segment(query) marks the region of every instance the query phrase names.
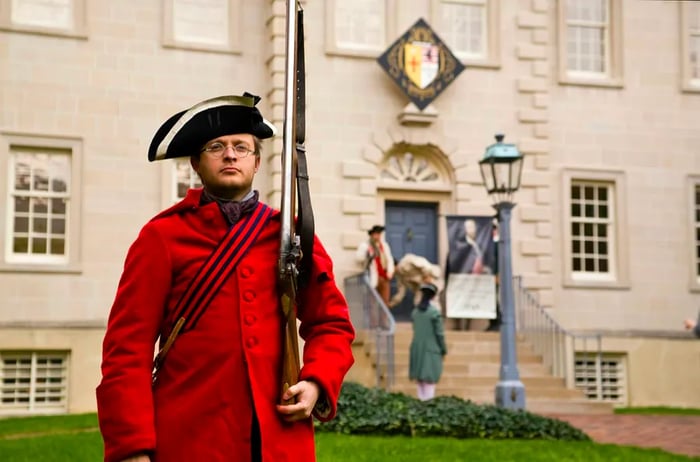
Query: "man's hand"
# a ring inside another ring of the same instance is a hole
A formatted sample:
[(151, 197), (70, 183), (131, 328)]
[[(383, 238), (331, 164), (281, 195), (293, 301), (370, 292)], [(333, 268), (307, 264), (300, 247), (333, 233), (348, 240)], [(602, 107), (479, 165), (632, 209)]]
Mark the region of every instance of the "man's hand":
[(277, 405), (277, 410), (282, 416), (285, 421), (292, 422), (309, 418), (319, 397), (320, 391), (319, 387), (315, 382), (307, 381), (301, 381), (290, 387), (284, 394), (282, 398), (287, 401), (296, 395), (296, 404), (286, 405)]
[(695, 328), (696, 324), (696, 321), (692, 319), (687, 319), (684, 321), (684, 325), (687, 330), (691, 330)]

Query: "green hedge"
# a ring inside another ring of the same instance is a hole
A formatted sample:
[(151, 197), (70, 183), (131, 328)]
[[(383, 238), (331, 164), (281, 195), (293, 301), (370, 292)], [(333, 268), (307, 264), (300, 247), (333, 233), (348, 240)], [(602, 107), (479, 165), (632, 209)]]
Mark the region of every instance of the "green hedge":
[(336, 418), (327, 423), (316, 422), (316, 430), (346, 434), (399, 435), (412, 436), (445, 436), (457, 438), (475, 438), (498, 439), (504, 438), (565, 440), (572, 441), (590, 441), (590, 437), (568, 423), (523, 411), (514, 411), (490, 405), (479, 405), (453, 396), (447, 397), (442, 396), (423, 402), (401, 393), (390, 393), (378, 388), (367, 388), (356, 383), (347, 382), (343, 384), (338, 403), (338, 410)]

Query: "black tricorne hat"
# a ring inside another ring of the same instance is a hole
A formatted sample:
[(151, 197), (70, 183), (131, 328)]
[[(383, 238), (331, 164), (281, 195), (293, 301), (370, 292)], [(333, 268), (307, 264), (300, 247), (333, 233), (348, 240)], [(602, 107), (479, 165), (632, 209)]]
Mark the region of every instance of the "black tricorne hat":
[(424, 283), (420, 285), (420, 288), (421, 292), (426, 293), (426, 292), (430, 294), (431, 295), (435, 295), (438, 291), (438, 289), (436, 285), (431, 283)]
[(255, 105), (260, 101), (260, 97), (246, 92), (241, 96), (229, 95), (208, 99), (174, 115), (162, 124), (151, 141), (148, 152), (149, 161), (180, 157), (188, 157), (198, 153), (202, 146), (210, 140), (221, 136), (242, 133), (249, 133), (260, 139), (271, 138), (275, 133), (275, 128), (271, 123), (264, 119)]
[(376, 232), (383, 232), (385, 229), (385, 227), (380, 225), (375, 225), (370, 229), (368, 230), (368, 234), (370, 235)]

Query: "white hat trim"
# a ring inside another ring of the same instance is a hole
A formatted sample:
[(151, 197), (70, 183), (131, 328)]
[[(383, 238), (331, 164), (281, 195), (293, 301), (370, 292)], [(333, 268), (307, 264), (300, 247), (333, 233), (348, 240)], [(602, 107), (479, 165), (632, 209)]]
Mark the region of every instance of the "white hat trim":
[[(201, 112), (213, 108), (223, 106), (237, 106), (254, 107), (254, 101), (252, 97), (238, 96), (226, 96), (222, 97), (218, 97), (203, 101), (194, 106), (185, 112), (169, 131), (158, 146), (156, 153), (155, 160), (161, 160), (165, 158), (169, 146), (176, 135), (182, 128), (186, 124), (195, 116)], [(264, 122), (272, 127), (274, 133), (275, 131), (270, 123), (263, 119)]]

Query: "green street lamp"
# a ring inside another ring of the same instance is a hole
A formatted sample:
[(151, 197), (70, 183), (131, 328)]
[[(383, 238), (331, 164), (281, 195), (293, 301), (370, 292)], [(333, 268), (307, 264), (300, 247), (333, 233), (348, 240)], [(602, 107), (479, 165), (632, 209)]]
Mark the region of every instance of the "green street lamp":
[(520, 188), (523, 161), (523, 157), (514, 144), (503, 143), (504, 134), (496, 134), (496, 143), (487, 147), (483, 159), (479, 162), (482, 178), (488, 193), (494, 201), (493, 206), (496, 210), (499, 223), (498, 259), (500, 298), (502, 314), (500, 333), (501, 359), (499, 378), (495, 391), (495, 402), (496, 406), (512, 409), (525, 409), (525, 388), (519, 377), (517, 362), (514, 297), (512, 279), (510, 221), (512, 209), (515, 205), (512, 200), (514, 193)]

